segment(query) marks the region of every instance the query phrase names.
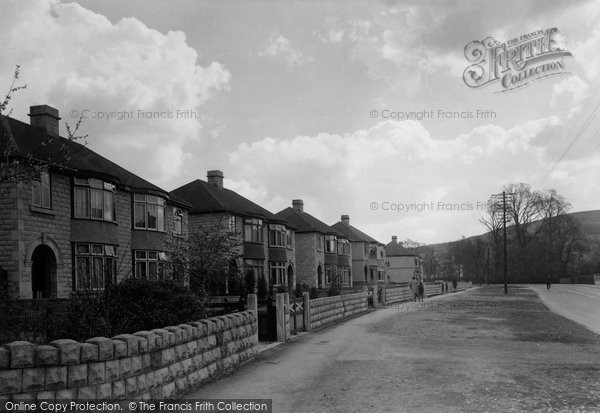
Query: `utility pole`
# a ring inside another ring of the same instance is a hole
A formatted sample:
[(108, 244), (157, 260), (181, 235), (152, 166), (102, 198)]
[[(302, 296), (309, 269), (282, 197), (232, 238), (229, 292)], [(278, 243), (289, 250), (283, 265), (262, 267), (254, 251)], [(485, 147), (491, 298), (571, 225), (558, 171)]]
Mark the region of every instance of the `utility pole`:
[(506, 191), (503, 191), (502, 194), (494, 194), (491, 196), (497, 199), (502, 195), (503, 224), (503, 232), (504, 238), (503, 242), (504, 258), (504, 291), (506, 295), (508, 292), (508, 285), (507, 287), (508, 282), (507, 259), (507, 246), (506, 223), (506, 213), (507, 209), (506, 204), (507, 195), (512, 197), (512, 193), (507, 194)]

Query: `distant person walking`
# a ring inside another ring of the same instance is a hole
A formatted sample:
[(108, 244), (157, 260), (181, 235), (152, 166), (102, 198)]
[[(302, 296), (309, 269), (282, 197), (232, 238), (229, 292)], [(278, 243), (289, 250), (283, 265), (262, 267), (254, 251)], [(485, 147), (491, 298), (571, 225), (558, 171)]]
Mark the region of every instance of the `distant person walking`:
[(409, 284), (410, 290), (412, 291), (413, 297), (413, 301), (417, 302), (418, 290), (418, 283), (414, 276), (413, 276)]
[(548, 290), (550, 290), (551, 286), (551, 276), (548, 276), (547, 279), (547, 281), (546, 285)]
[(457, 283), (456, 279), (453, 279), (452, 282), (453, 290), (455, 291), (457, 288)]
[(418, 289), (418, 301), (423, 302), (424, 296), (424, 284), (422, 280), (419, 280), (418, 283), (417, 287)]

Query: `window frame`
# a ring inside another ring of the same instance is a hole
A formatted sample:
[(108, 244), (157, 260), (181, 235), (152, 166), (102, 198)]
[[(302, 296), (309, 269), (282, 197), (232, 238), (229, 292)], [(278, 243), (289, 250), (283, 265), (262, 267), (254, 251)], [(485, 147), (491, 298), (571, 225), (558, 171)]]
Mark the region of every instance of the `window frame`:
[(259, 218), (245, 218), (244, 221), (244, 242), (255, 243), (260, 244), (264, 243), (263, 231), (264, 225), (264, 221)]
[(269, 247), (276, 247), (285, 248), (287, 245), (287, 234), (285, 225), (279, 224), (269, 224)]
[(337, 252), (337, 237), (333, 235), (326, 235), (324, 238), (324, 249), (325, 253), (336, 254)]
[(282, 261), (270, 261), (269, 264), (270, 281), (274, 287), (282, 286), (286, 286), (287, 276), (287, 263)]
[[(90, 243), (74, 243), (73, 249), (74, 271), (74, 286), (73, 290), (77, 292), (96, 291), (103, 291), (109, 285), (116, 283), (117, 279), (117, 257), (118, 255), (117, 246), (108, 244)], [(81, 262), (87, 262), (86, 267), (88, 274), (79, 274)], [(101, 268), (101, 275), (96, 272), (97, 268)], [(101, 266), (96, 266), (99, 261)]]
[[(133, 193), (133, 229), (138, 230), (143, 230), (159, 232), (166, 232), (165, 218), (166, 208), (166, 200), (162, 196), (138, 193)], [(155, 227), (150, 226), (150, 222), (153, 217), (149, 214), (151, 209), (155, 209)], [(139, 215), (138, 207), (143, 207), (143, 226), (139, 226), (138, 223), (141, 222)]]
[[(166, 268), (167, 270), (166, 262), (168, 257), (164, 251), (154, 250), (132, 250), (133, 266), (133, 277), (154, 281), (163, 280), (167, 278)], [(155, 270), (151, 270), (153, 266)], [(139, 273), (143, 271), (143, 275)]]
[[(34, 177), (32, 180), (31, 195), (32, 193), (31, 204), (33, 207), (50, 210), (52, 209), (52, 182), (51, 177), (49, 172), (40, 172), (38, 176)], [(47, 193), (47, 203), (43, 201), (45, 201), (44, 193)], [(36, 192), (39, 199), (39, 202), (36, 202)]]
[[(73, 192), (73, 210), (72, 214), (74, 219), (83, 219), (108, 222), (117, 222), (116, 211), (117, 196), (116, 185), (106, 181), (96, 178), (88, 178), (74, 177), (72, 184)], [(84, 216), (79, 215), (78, 201), (79, 197), (76, 195), (79, 191), (83, 191), (86, 200), (85, 207), (87, 214)], [(97, 200), (100, 206), (100, 216), (93, 216), (94, 209), (93, 197), (93, 193), (102, 195)], [(107, 218), (107, 211), (110, 211), (110, 217)]]

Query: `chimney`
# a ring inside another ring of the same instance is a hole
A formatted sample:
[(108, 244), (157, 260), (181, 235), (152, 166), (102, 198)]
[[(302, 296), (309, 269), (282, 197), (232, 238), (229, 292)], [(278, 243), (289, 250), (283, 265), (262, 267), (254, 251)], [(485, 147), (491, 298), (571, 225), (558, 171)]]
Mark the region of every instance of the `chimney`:
[(303, 212), (303, 200), (301, 199), (297, 199), (292, 201), (292, 205), (294, 209), (300, 211), (298, 212)]
[(341, 222), (346, 225), (349, 225), (350, 218), (349, 215), (341, 215)]
[(59, 123), (60, 119), (58, 110), (48, 105), (38, 105), (34, 106), (30, 106), (30, 114), (29, 112), (31, 126), (44, 129), (48, 135), (59, 136)]
[(209, 184), (213, 184), (220, 188), (223, 188), (223, 183), (224, 175), (222, 171), (218, 170), (211, 170), (207, 172), (207, 180)]
[(392, 236), (392, 241), (393, 243), (397, 243), (397, 236)]

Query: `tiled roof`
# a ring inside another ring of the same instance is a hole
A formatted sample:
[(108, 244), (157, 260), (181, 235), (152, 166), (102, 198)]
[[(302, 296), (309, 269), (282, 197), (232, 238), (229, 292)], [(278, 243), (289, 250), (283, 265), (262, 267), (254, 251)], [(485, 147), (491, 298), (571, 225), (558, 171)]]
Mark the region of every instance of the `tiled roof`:
[(366, 242), (371, 243), (382, 244), (381, 243), (368, 235), (349, 224), (345, 224), (340, 221), (335, 224), (331, 226), (339, 232), (347, 236), (351, 242)]
[(193, 206), (190, 213), (228, 212), (246, 216), (260, 217), (272, 221), (279, 221), (274, 214), (244, 197), (233, 191), (225, 188), (221, 188), (214, 184), (197, 179), (170, 192), (185, 200)]
[[(48, 137), (44, 130), (11, 118), (4, 118), (0, 125), (0, 138), (3, 142), (0, 147), (6, 143), (3, 131), (7, 126), (16, 146), (14, 156), (26, 156), (30, 155), (35, 159), (42, 161), (58, 161), (67, 170), (76, 171), (80, 173), (87, 173), (113, 181), (117, 184), (129, 187), (133, 190), (142, 190), (158, 192), (163, 195), (169, 195), (166, 191), (132, 173), (81, 144), (77, 142), (69, 141), (62, 137)], [(63, 145), (67, 145), (69, 150), (62, 153), (70, 153), (70, 158), (59, 158)]]
[(292, 207), (289, 207), (275, 214), (276, 217), (285, 221), (296, 227), (296, 232), (317, 232), (329, 235), (341, 235), (335, 229), (314, 217), (306, 212), (302, 212)]
[(418, 256), (415, 253), (410, 251), (397, 242), (392, 241), (385, 246), (386, 255), (387, 257), (402, 256)]

